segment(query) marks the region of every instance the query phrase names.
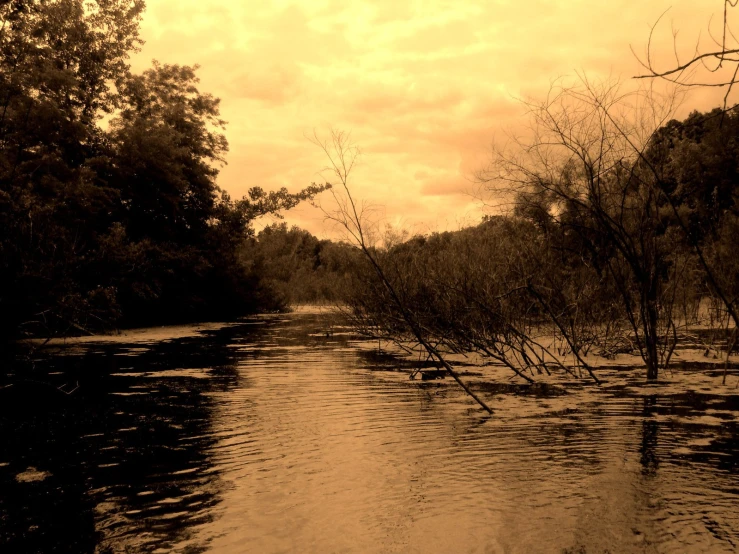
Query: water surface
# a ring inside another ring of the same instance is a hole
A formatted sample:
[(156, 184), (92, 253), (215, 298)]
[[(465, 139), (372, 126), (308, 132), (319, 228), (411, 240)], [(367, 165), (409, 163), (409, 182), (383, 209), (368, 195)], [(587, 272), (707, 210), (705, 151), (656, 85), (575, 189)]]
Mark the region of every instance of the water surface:
[(449, 379), (423, 382), (407, 379), (410, 362), (377, 351), (377, 343), (358, 339), (326, 313), (305, 312), (253, 318), (237, 324), (143, 330), (126, 336), (73, 343), (47, 350), (14, 393), (3, 395), (0, 424), (0, 552), (231, 552), (736, 552), (739, 541), (738, 419), (739, 395), (733, 374), (722, 388), (717, 370), (682, 367), (657, 385), (645, 385), (642, 372), (622, 368), (602, 371), (607, 382), (601, 388), (583, 379), (532, 387), (520, 385), (501, 367), (460, 367), (496, 412), (488, 417)]

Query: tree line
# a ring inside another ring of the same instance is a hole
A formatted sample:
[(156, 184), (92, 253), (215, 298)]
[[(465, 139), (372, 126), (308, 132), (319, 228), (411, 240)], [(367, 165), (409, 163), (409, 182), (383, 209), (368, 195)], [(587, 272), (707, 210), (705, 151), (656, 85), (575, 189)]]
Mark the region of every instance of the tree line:
[(301, 305), (334, 305), (343, 303), (348, 294), (353, 275), (359, 266), (362, 256), (355, 247), (345, 242), (317, 238), (307, 231), (295, 226), (290, 227), (284, 222), (269, 225), (243, 243), (239, 252), (242, 262), (259, 278), (261, 287), (270, 291), (276, 301), (288, 306)]

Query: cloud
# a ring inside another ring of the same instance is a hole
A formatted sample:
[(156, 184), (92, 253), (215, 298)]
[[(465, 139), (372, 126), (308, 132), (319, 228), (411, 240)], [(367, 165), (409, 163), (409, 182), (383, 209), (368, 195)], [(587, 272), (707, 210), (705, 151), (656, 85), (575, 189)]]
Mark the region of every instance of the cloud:
[(470, 192), (474, 188), (474, 184), (468, 180), (460, 176), (453, 176), (441, 176), (425, 180), (420, 187), (420, 194), (426, 196), (441, 196), (462, 195), (469, 196)]
[(228, 84), (228, 91), (234, 98), (248, 98), (261, 101), (271, 105), (280, 105), (295, 100), (301, 93), (301, 80), (302, 74), (300, 68), (293, 64), (287, 66), (279, 64), (268, 64), (262, 67), (253, 67), (247, 72), (235, 76)]
[[(481, 210), (464, 192), (468, 177), (486, 163), (494, 136), (525, 125), (524, 109), (514, 98), (525, 95), (541, 96), (553, 78), (583, 70), (593, 77), (618, 73), (626, 78), (640, 71), (629, 45), (642, 52), (652, 24), (666, 7), (629, 1), (595, 2), (588, 0), (530, 0), (524, 4), (509, 1), (431, 0), (419, 3), (390, 0), (277, 0), (254, 2), (179, 0), (149, 0), (141, 31), (146, 44), (133, 61), (135, 71), (149, 66), (152, 57), (166, 63), (200, 64), (200, 89), (220, 97), (230, 145), (229, 164), (220, 174), (219, 184), (238, 198), (251, 186), (301, 188), (321, 178), (317, 173), (327, 164), (322, 153), (304, 137), (329, 125), (349, 131), (364, 153), (351, 180), (357, 197), (383, 206), (389, 221), (403, 220), (427, 228), (453, 228), (461, 221), (474, 221)], [(686, 40), (681, 44), (690, 49), (699, 29), (705, 29), (716, 0), (674, 0), (670, 15)], [(288, 215), (288, 221), (303, 224), (318, 233), (324, 218), (307, 206)], [(673, 53), (668, 19), (655, 44), (665, 61)], [(716, 102), (716, 95), (705, 91), (696, 96), (701, 107)]]

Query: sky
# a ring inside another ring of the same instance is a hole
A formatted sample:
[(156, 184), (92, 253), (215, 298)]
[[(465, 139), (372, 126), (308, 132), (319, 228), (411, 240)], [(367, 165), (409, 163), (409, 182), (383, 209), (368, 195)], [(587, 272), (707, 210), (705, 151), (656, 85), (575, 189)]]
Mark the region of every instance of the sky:
[[(628, 79), (641, 71), (630, 48), (643, 55), (652, 24), (665, 12), (652, 42), (659, 61), (673, 53), (672, 28), (678, 29), (678, 52), (687, 58), (698, 40), (706, 40), (709, 20), (718, 31), (723, 3), (719, 0), (466, 0), (302, 0), (298, 1), (258, 0), (148, 0), (140, 32), (146, 43), (132, 61), (133, 70), (145, 70), (154, 58), (163, 63), (199, 64), (200, 90), (219, 96), (230, 150), (217, 183), (237, 199), (254, 185), (271, 191), (284, 186), (294, 193), (311, 183), (331, 180), (324, 153), (308, 139), (314, 134), (327, 139), (331, 128), (347, 132), (363, 153), (349, 178), (353, 195), (377, 209), (372, 213), (384, 223), (416, 233), (451, 230), (478, 222), (483, 212), (475, 194), (474, 173), (486, 165), (494, 139), (526, 123), (519, 97), (541, 97), (554, 79), (574, 77), (578, 71), (593, 79), (614, 77)], [(338, 232), (317, 209), (306, 204), (286, 214), (286, 222), (305, 228), (321, 238), (335, 238)], [(687, 108), (708, 109), (721, 101), (716, 91), (699, 90), (686, 101)], [(321, 204), (332, 210), (330, 197), (323, 195)]]

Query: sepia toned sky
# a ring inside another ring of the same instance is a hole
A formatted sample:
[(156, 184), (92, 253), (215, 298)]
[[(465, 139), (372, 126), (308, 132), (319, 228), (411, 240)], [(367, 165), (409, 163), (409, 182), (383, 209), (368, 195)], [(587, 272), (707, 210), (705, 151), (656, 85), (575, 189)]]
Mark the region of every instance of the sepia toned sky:
[[(323, 182), (320, 171), (327, 164), (321, 151), (306, 138), (315, 132), (326, 137), (329, 126), (350, 132), (363, 153), (352, 180), (354, 195), (376, 206), (388, 223), (418, 232), (449, 230), (480, 220), (480, 205), (470, 194), (472, 173), (484, 164), (495, 134), (521, 124), (523, 110), (516, 97), (544, 93), (553, 79), (583, 71), (593, 78), (610, 75), (628, 78), (640, 71), (629, 47), (643, 53), (651, 25), (670, 7), (655, 35), (654, 46), (663, 55), (672, 54), (672, 25), (679, 30), (678, 44), (686, 57), (702, 30), (704, 41), (712, 12), (714, 29), (719, 30), (722, 0), (530, 0), (526, 2), (507, 0), (304, 0), (288, 2), (279, 0), (148, 0), (141, 31), (146, 44), (133, 60), (134, 70), (144, 70), (154, 58), (164, 63), (199, 64), (200, 89), (220, 97), (230, 148), (228, 163), (219, 177), (220, 186), (239, 198), (252, 186), (298, 190), (314, 181)], [(323, 237), (337, 236), (317, 209), (306, 206), (289, 213), (285, 219)], [(716, 94), (700, 93), (688, 101), (690, 107), (707, 108), (718, 102)], [(322, 202), (330, 209), (328, 196)]]

